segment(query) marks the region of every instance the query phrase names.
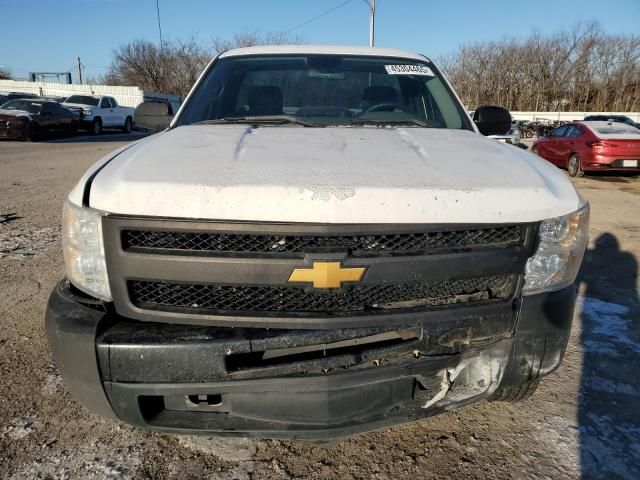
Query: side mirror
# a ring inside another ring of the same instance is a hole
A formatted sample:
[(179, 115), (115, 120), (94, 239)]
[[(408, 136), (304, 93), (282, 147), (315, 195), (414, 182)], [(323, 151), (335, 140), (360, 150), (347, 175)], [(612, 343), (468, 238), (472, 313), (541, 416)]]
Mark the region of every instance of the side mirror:
[(161, 131), (168, 127), (173, 117), (173, 113), (171, 105), (167, 102), (155, 101), (145, 101), (136, 107), (134, 115), (134, 122), (138, 128), (139, 127), (154, 131)]
[(490, 105), (482, 105), (476, 109), (473, 116), (473, 120), (482, 134), (486, 136), (491, 135), (499, 135), (508, 133), (511, 127), (512, 118), (508, 110), (498, 106)]

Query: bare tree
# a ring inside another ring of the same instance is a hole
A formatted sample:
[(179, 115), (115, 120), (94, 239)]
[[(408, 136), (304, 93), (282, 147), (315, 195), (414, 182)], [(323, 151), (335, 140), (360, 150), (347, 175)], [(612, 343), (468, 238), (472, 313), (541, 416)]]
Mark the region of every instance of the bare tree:
[(244, 31), (234, 35), (232, 39), (223, 39), (218, 37), (214, 38), (212, 43), (213, 51), (217, 54), (227, 50), (238, 48), (260, 45), (281, 45), (285, 44), (292, 45), (300, 44), (304, 43), (303, 38), (299, 36), (290, 36), (284, 33), (273, 33), (261, 34), (257, 31)]
[(188, 41), (163, 41), (162, 49), (154, 43), (144, 40), (137, 40), (121, 46), (114, 51), (114, 56), (108, 71), (102, 80), (108, 84), (138, 86), (145, 89), (184, 96), (187, 94), (199, 75), (213, 56), (223, 51), (234, 48), (264, 44), (302, 43), (301, 37), (289, 37), (284, 34), (269, 34), (261, 35), (257, 32), (246, 32), (237, 33), (232, 39), (227, 40), (216, 38), (208, 49), (192, 39)]
[(0, 67), (0, 79), (10, 79), (12, 78), (11, 74), (9, 70), (3, 67)]
[(464, 45), (440, 61), (446, 74), (468, 106), (473, 107), (485, 103), (499, 104), (513, 110), (588, 111), (633, 111), (640, 107), (640, 35), (612, 35), (603, 33), (597, 22), (577, 25), (570, 30), (544, 36), (535, 31), (524, 39), (505, 39), (495, 42), (486, 42)]

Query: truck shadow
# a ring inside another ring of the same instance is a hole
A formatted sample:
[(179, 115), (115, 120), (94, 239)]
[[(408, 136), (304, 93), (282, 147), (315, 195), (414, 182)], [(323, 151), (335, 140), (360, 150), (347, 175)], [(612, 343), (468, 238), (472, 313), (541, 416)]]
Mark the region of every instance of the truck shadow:
[(581, 474), (583, 478), (607, 479), (612, 478), (640, 478), (640, 303), (638, 299), (638, 261), (632, 253), (621, 251), (617, 238), (612, 233), (604, 233), (596, 239), (594, 248), (587, 250), (579, 279), (584, 295), (580, 297), (576, 307), (581, 317), (581, 344), (583, 351), (583, 361), (578, 402), (578, 414)]

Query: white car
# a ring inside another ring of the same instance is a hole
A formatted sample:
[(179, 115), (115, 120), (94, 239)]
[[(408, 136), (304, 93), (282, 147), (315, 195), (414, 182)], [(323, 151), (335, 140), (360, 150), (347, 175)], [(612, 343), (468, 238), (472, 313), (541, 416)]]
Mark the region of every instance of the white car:
[(505, 143), (514, 145), (518, 146), (521, 142), (522, 136), (520, 129), (518, 127), (517, 122), (513, 121), (510, 128), (508, 132), (501, 134), (489, 135), (489, 138)]
[[(488, 135), (488, 137), (500, 142), (514, 145), (518, 146), (521, 142), (522, 136), (520, 129), (518, 127), (517, 121), (512, 120), (508, 131), (506, 130), (503, 132), (498, 134)], [(473, 121), (475, 110), (473, 111), (469, 111), (467, 112)]]
[(135, 109), (128, 107), (119, 106), (117, 102), (113, 97), (107, 96), (81, 95), (72, 95), (65, 100), (62, 105), (70, 109), (81, 112), (81, 125), (94, 135), (98, 135), (102, 133), (103, 129), (111, 129), (116, 128), (121, 130), (126, 133), (130, 133), (133, 127), (134, 113)]
[(535, 155), (484, 137), (509, 128), (510, 113), (498, 107), (479, 107), (476, 125), (432, 60), (418, 54), (391, 49), (299, 45), (242, 48), (221, 53), (208, 66), (173, 119), (166, 102), (142, 103), (136, 110), (136, 124), (163, 131), (112, 152), (89, 169), (69, 195), (63, 210), (63, 242), (66, 276), (52, 292), (45, 320), (52, 354), (72, 395), (91, 410), (143, 427), (167, 432), (317, 440), (343, 437), (433, 415), (483, 399), (517, 401), (532, 395), (540, 379), (560, 365), (569, 337), (576, 294), (575, 280), (586, 246), (589, 208), (563, 173)]

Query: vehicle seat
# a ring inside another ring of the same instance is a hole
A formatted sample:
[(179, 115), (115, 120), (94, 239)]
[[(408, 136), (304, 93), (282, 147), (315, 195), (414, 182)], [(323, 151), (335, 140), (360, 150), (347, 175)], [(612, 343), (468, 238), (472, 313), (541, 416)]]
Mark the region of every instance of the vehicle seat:
[(283, 95), (281, 89), (275, 86), (253, 86), (248, 93), (248, 97), (249, 115), (278, 115), (283, 113)]
[[(361, 108), (364, 110), (376, 105), (385, 104), (397, 105), (398, 101), (398, 96), (397, 91), (392, 87), (379, 85), (375, 85), (364, 88), (362, 96)], [(386, 107), (379, 111), (392, 111), (396, 108)]]

